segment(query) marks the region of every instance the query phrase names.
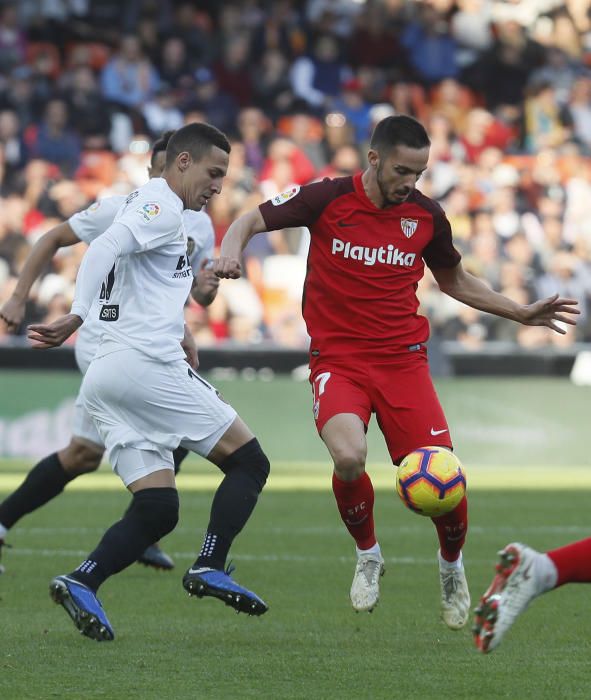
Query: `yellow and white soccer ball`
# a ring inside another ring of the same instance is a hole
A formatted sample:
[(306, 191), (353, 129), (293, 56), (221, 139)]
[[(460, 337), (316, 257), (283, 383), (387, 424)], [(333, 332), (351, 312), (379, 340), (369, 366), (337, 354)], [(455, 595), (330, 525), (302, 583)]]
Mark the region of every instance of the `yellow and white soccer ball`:
[(466, 487), (466, 478), (464, 469), (459, 459), (448, 449), (437, 446), (426, 446), (415, 450), (407, 455), (402, 461), (396, 473), (396, 489), (403, 503), (410, 509), (419, 514), (429, 517), (436, 517), (453, 511), (465, 495)]

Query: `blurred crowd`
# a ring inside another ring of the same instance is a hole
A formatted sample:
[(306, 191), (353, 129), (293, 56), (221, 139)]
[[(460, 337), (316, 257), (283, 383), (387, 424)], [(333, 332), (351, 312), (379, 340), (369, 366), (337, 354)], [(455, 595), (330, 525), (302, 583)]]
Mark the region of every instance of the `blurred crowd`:
[[(290, 187), (328, 176), (348, 175), (363, 169), (372, 125), (389, 114), (411, 114), (425, 124), (432, 140), (430, 166), (417, 187), (443, 204), (467, 269), (522, 304), (555, 292), (580, 300), (581, 324), (563, 337), (541, 328), (522, 327), (464, 307), (439, 292), (428, 272), (418, 294), (436, 335), (476, 349), (491, 340), (512, 341), (529, 348), (591, 340), (591, 13), (588, 0), (237, 0), (233, 1), (117, 0), (20, 0), (0, 3), (0, 303), (7, 299), (30, 248), (43, 233), (100, 197), (126, 193), (146, 182), (151, 143), (162, 131), (204, 119), (228, 133), (233, 147), (224, 191), (207, 205), (219, 243), (230, 222), (244, 211)], [(185, 316), (200, 346), (269, 340), (288, 347), (306, 347), (307, 337), (299, 309), (309, 235), (306, 229), (292, 229), (255, 236), (245, 252), (245, 279), (223, 282), (217, 299), (207, 310), (189, 303)], [(61, 250), (32, 292), (25, 323), (51, 320), (68, 311), (84, 244)], [(9, 340), (0, 320), (0, 343)]]

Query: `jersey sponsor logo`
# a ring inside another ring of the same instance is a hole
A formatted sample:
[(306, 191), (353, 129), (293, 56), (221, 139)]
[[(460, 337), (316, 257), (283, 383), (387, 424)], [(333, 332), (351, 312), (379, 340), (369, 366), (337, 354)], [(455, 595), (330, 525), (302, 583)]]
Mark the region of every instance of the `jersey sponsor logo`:
[(126, 199), (125, 202), (126, 205), (131, 203), (139, 194), (139, 190), (134, 190), (136, 191), (131, 192)]
[(144, 204), (136, 210), (138, 214), (142, 217), (145, 222), (148, 223), (157, 217), (161, 212), (161, 208), (159, 204), (155, 202), (149, 202)]
[(185, 278), (193, 275), (192, 269), (189, 265), (189, 261), (187, 255), (181, 255), (178, 260), (175, 273), (173, 273), (173, 278)]
[(340, 227), (350, 227), (357, 226), (360, 225), (356, 222), (348, 222), (340, 220), (336, 224)]
[(102, 305), (100, 311), (99, 320), (104, 321), (111, 322), (119, 320), (119, 305)]
[(415, 233), (418, 227), (418, 220), (416, 219), (405, 218), (401, 218), (400, 222), (401, 228), (405, 236), (409, 239)]
[(294, 186), (289, 189), (273, 197), (271, 201), (274, 206), (278, 206), (288, 201), (296, 195), (300, 190), (300, 186)]
[(372, 248), (364, 246), (354, 245), (352, 246), (350, 242), (343, 241), (337, 238), (333, 238), (332, 245), (332, 255), (341, 255), (346, 259), (362, 261), (364, 265), (372, 266), (377, 263), (396, 266), (410, 267), (414, 264), (416, 257), (416, 253), (409, 253), (402, 251), (390, 244), (384, 247)]
[(442, 429), (436, 430), (432, 427), (430, 432), (432, 436), (436, 436), (449, 431), (447, 430), (449, 429)]

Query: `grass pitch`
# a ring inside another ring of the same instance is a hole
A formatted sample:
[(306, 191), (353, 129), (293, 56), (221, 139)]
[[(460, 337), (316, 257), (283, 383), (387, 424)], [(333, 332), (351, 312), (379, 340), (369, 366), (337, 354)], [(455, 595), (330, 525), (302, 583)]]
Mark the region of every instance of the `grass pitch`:
[[(48, 599), (48, 580), (71, 569), (93, 548), (107, 525), (120, 516), (129, 499), (107, 467), (70, 485), (61, 497), (19, 522), (9, 536), (14, 548), (5, 552), (6, 573), (0, 577), (0, 695), (1, 699), (158, 698), (240, 699), (443, 698), (589, 698), (590, 619), (588, 586), (569, 586), (541, 598), (528, 610), (498, 650), (486, 658), (474, 650), (469, 629), (452, 633), (440, 622), (435, 532), (429, 520), (405, 510), (393, 490), (393, 474), (379, 434), (371, 429), (368, 467), (376, 485), (376, 525), (388, 569), (381, 585), (381, 602), (373, 614), (354, 614), (347, 599), (354, 563), (353, 547), (337, 515), (330, 489), (330, 467), (312, 425), (307, 387), (282, 381), (268, 383), (229, 383), (219, 387), (257, 432), (273, 461), (273, 474), (249, 525), (236, 541), (232, 552), (237, 580), (261, 595), (271, 607), (262, 619), (238, 615), (216, 600), (189, 599), (181, 587), (181, 576), (200, 546), (215, 483), (214, 468), (194, 457), (186, 461), (179, 477), (182, 522), (164, 543), (177, 562), (176, 571), (156, 573), (137, 564), (105, 583), (99, 594), (117, 634), (114, 643), (97, 643), (80, 636), (63, 610)], [(496, 550), (515, 539), (545, 550), (589, 535), (590, 472), (583, 428), (590, 394), (560, 381), (510, 381), (452, 380), (438, 386), (468, 476), (471, 517), (465, 557), (469, 583), (474, 603), (492, 576)], [(0, 463), (0, 493), (10, 491), (23, 477), (30, 464), (7, 459)]]

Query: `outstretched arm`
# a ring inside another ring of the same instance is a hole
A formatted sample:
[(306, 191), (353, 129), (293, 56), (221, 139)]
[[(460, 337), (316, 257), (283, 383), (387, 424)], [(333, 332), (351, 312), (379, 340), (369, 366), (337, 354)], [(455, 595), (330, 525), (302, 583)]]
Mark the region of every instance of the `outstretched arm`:
[(230, 225), (223, 239), (219, 258), (214, 261), (213, 270), (218, 277), (235, 279), (241, 276), (241, 254), (250, 239), (257, 233), (266, 231), (267, 227), (258, 206), (240, 217)]
[(464, 270), (460, 262), (455, 268), (440, 268), (432, 271), (435, 278), (441, 290), (445, 293), (463, 303), (474, 308), (527, 325), (538, 326), (546, 326), (563, 335), (566, 331), (558, 326), (555, 322), (560, 322), (576, 326), (576, 320), (571, 316), (581, 313), (575, 306), (579, 303), (575, 300), (562, 298), (557, 294), (527, 305), (520, 305), (503, 295), (492, 290), (481, 280)]
[(73, 245), (80, 242), (68, 222), (64, 222), (51, 229), (39, 238), (31, 250), (25, 262), (13, 293), (0, 309), (0, 316), (7, 324), (10, 330), (15, 330), (23, 320), (27, 300), (31, 288), (45, 267), (60, 248)]
[(138, 249), (139, 245), (129, 229), (121, 224), (114, 224), (101, 236), (93, 241), (83, 258), (77, 277), (75, 295), (70, 314), (61, 317), (50, 324), (33, 324), (28, 327), (28, 337), (32, 342), (33, 348), (44, 349), (59, 346), (81, 326), (89, 311), (93, 301), (97, 297), (102, 283), (120, 255), (132, 253)]

